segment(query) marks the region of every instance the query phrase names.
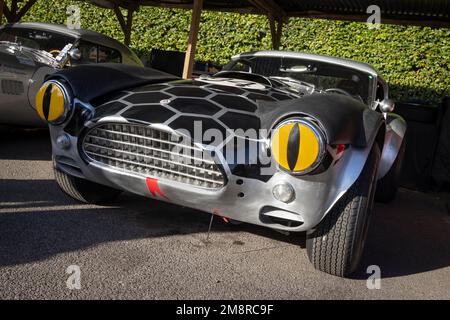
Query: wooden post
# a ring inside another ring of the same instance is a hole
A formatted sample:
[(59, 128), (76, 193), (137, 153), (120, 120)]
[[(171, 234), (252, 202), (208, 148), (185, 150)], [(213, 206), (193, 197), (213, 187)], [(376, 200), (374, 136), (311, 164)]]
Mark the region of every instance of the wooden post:
[(272, 48), (275, 50), (279, 50), (279, 49), (281, 42), (282, 33), (283, 27), (284, 22), (282, 18), (275, 19), (272, 15), (268, 16), (269, 21), (271, 34), (272, 42)]
[(38, 0), (29, 0), (19, 9), (17, 4), (18, 0), (13, 0), (11, 3), (11, 8), (9, 9), (7, 5), (5, 0), (0, 0), (0, 25), (4, 24), (3, 23), (3, 15), (9, 23), (19, 22), (22, 18), (36, 2)]
[[(10, 17), (9, 22), (17, 22), (16, 18), (17, 6), (17, 0), (13, 0), (11, 1), (10, 12)], [(6, 6), (6, 1), (5, 4)]]
[(188, 45), (186, 53), (185, 61), (184, 65), (183, 76), (184, 79), (188, 79), (192, 77), (193, 68), (194, 66), (196, 47), (197, 42), (200, 23), (200, 19), (203, 6), (203, 0), (194, 0), (193, 7), (192, 16), (189, 34)]
[(136, 10), (136, 8), (132, 7), (127, 8), (127, 17), (126, 21), (118, 6), (114, 6), (114, 11), (124, 34), (124, 44), (129, 47), (131, 40), (131, 33), (132, 29), (133, 15)]
[(125, 34), (125, 45), (128, 46), (129, 46), (131, 42), (131, 38), (132, 24), (133, 20), (134, 8), (128, 8), (127, 16), (127, 20)]
[(19, 22), (22, 18), (30, 9), (37, 1), (38, 0), (30, 0), (16, 13), (15, 18), (16, 22)]
[(0, 26), (3, 25), (3, 14), (4, 0), (0, 0)]
[(3, 5), (2, 6), (2, 17), (3, 15), (6, 19), (6, 22), (12, 22), (12, 18), (11, 13), (7, 5), (5, 0), (0, 0), (1, 1)]

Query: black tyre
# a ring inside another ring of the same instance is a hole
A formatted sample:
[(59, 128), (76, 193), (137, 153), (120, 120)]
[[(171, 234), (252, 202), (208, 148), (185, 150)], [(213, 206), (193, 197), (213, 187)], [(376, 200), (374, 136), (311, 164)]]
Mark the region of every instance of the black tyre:
[(72, 176), (60, 170), (55, 166), (55, 162), (53, 162), (54, 173), (55, 179), (62, 191), (74, 199), (85, 203), (96, 204), (104, 203), (113, 200), (120, 195), (121, 191), (99, 184), (80, 178)]
[(316, 229), (308, 233), (306, 245), (308, 257), (315, 268), (324, 272), (334, 275), (344, 277), (348, 276), (356, 270), (360, 261), (364, 246), (370, 219), (373, 208), (374, 196), (376, 185), (376, 177), (380, 155), (379, 147), (375, 144), (372, 148), (371, 152), (359, 177), (352, 186), (346, 193), (335, 205), (316, 228)]
[(383, 178), (378, 181), (376, 190), (375, 199), (376, 201), (384, 203), (388, 203), (394, 200), (397, 194), (400, 179), (402, 164), (405, 152), (405, 142), (403, 142), (401, 146), (398, 154), (392, 166), (388, 172)]

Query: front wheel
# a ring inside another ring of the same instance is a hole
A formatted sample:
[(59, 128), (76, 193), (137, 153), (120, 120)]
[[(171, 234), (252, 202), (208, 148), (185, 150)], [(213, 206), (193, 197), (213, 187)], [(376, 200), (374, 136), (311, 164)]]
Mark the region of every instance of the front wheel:
[(74, 199), (84, 203), (97, 204), (103, 203), (114, 200), (116, 198), (120, 195), (121, 191), (77, 177), (72, 176), (58, 169), (54, 160), (53, 161), (54, 175), (55, 179), (62, 191)]
[(374, 196), (376, 187), (376, 179), (380, 153), (379, 147), (375, 144), (372, 149), (361, 174), (352, 186), (340, 200), (335, 205), (314, 230), (308, 233), (306, 245), (309, 259), (316, 269), (334, 275), (342, 277), (346, 277), (355, 271), (359, 264), (367, 235), (371, 213), (373, 209)]

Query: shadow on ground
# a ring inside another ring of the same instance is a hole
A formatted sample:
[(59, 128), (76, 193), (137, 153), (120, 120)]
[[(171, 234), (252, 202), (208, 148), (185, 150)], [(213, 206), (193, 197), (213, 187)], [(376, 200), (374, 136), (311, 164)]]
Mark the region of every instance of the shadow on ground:
[(446, 214), (445, 203), (432, 195), (402, 189), (397, 198), (392, 204), (377, 204), (368, 237), (360, 269), (354, 277), (367, 279), (366, 268), (371, 265), (376, 265), (380, 266), (383, 278), (403, 276), (443, 268), (450, 266), (450, 216)]
[(51, 144), (48, 129), (12, 129), (5, 132), (0, 132), (0, 159), (6, 160), (10, 159), (21, 160), (51, 160)]
[[(2, 196), (0, 207), (0, 266), (8, 266), (44, 260), (57, 254), (86, 248), (107, 242), (188, 234), (206, 233), (209, 224), (210, 216), (201, 212), (131, 195), (125, 194), (109, 207), (95, 207), (80, 205), (64, 196), (52, 180), (2, 180), (0, 189)], [(367, 279), (365, 268), (370, 265), (379, 265), (382, 271), (383, 277), (395, 277), (418, 273), (450, 266), (450, 223), (447, 217), (435, 202), (425, 195), (402, 191), (397, 201), (391, 205), (377, 205), (360, 271), (354, 277)], [(286, 236), (271, 230), (246, 224), (238, 225), (226, 224), (216, 218), (213, 224), (212, 232), (247, 232), (292, 244), (298, 244), (304, 247), (305, 233)], [(42, 193), (30, 192), (29, 187), (37, 183)]]
[[(0, 180), (0, 232), (1, 236), (0, 251), (0, 266), (9, 266), (48, 259), (59, 253), (74, 251), (107, 242), (136, 239), (151, 238), (184, 234), (207, 233), (211, 215), (181, 207), (125, 193), (107, 207), (80, 204), (64, 195), (53, 180)], [(214, 220), (211, 232), (240, 232), (244, 231), (288, 243), (304, 246), (305, 236), (301, 233), (287, 236), (271, 230), (246, 224), (234, 225), (225, 223), (217, 216)]]

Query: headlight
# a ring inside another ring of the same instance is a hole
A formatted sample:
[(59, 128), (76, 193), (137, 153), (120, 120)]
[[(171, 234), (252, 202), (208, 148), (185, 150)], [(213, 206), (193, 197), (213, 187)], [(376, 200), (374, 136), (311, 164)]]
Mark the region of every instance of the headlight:
[(51, 80), (44, 83), (37, 93), (36, 98), (36, 110), (39, 116), (45, 121), (51, 124), (57, 125), (63, 123), (69, 116), (71, 112), (71, 103), (67, 89), (63, 85), (55, 81)]
[(271, 152), (273, 158), (281, 169), (293, 174), (304, 174), (312, 171), (319, 165), (323, 158), (325, 147), (324, 137), (321, 131), (317, 125), (311, 121), (300, 118), (292, 118), (282, 122), (274, 129), (271, 141)]

